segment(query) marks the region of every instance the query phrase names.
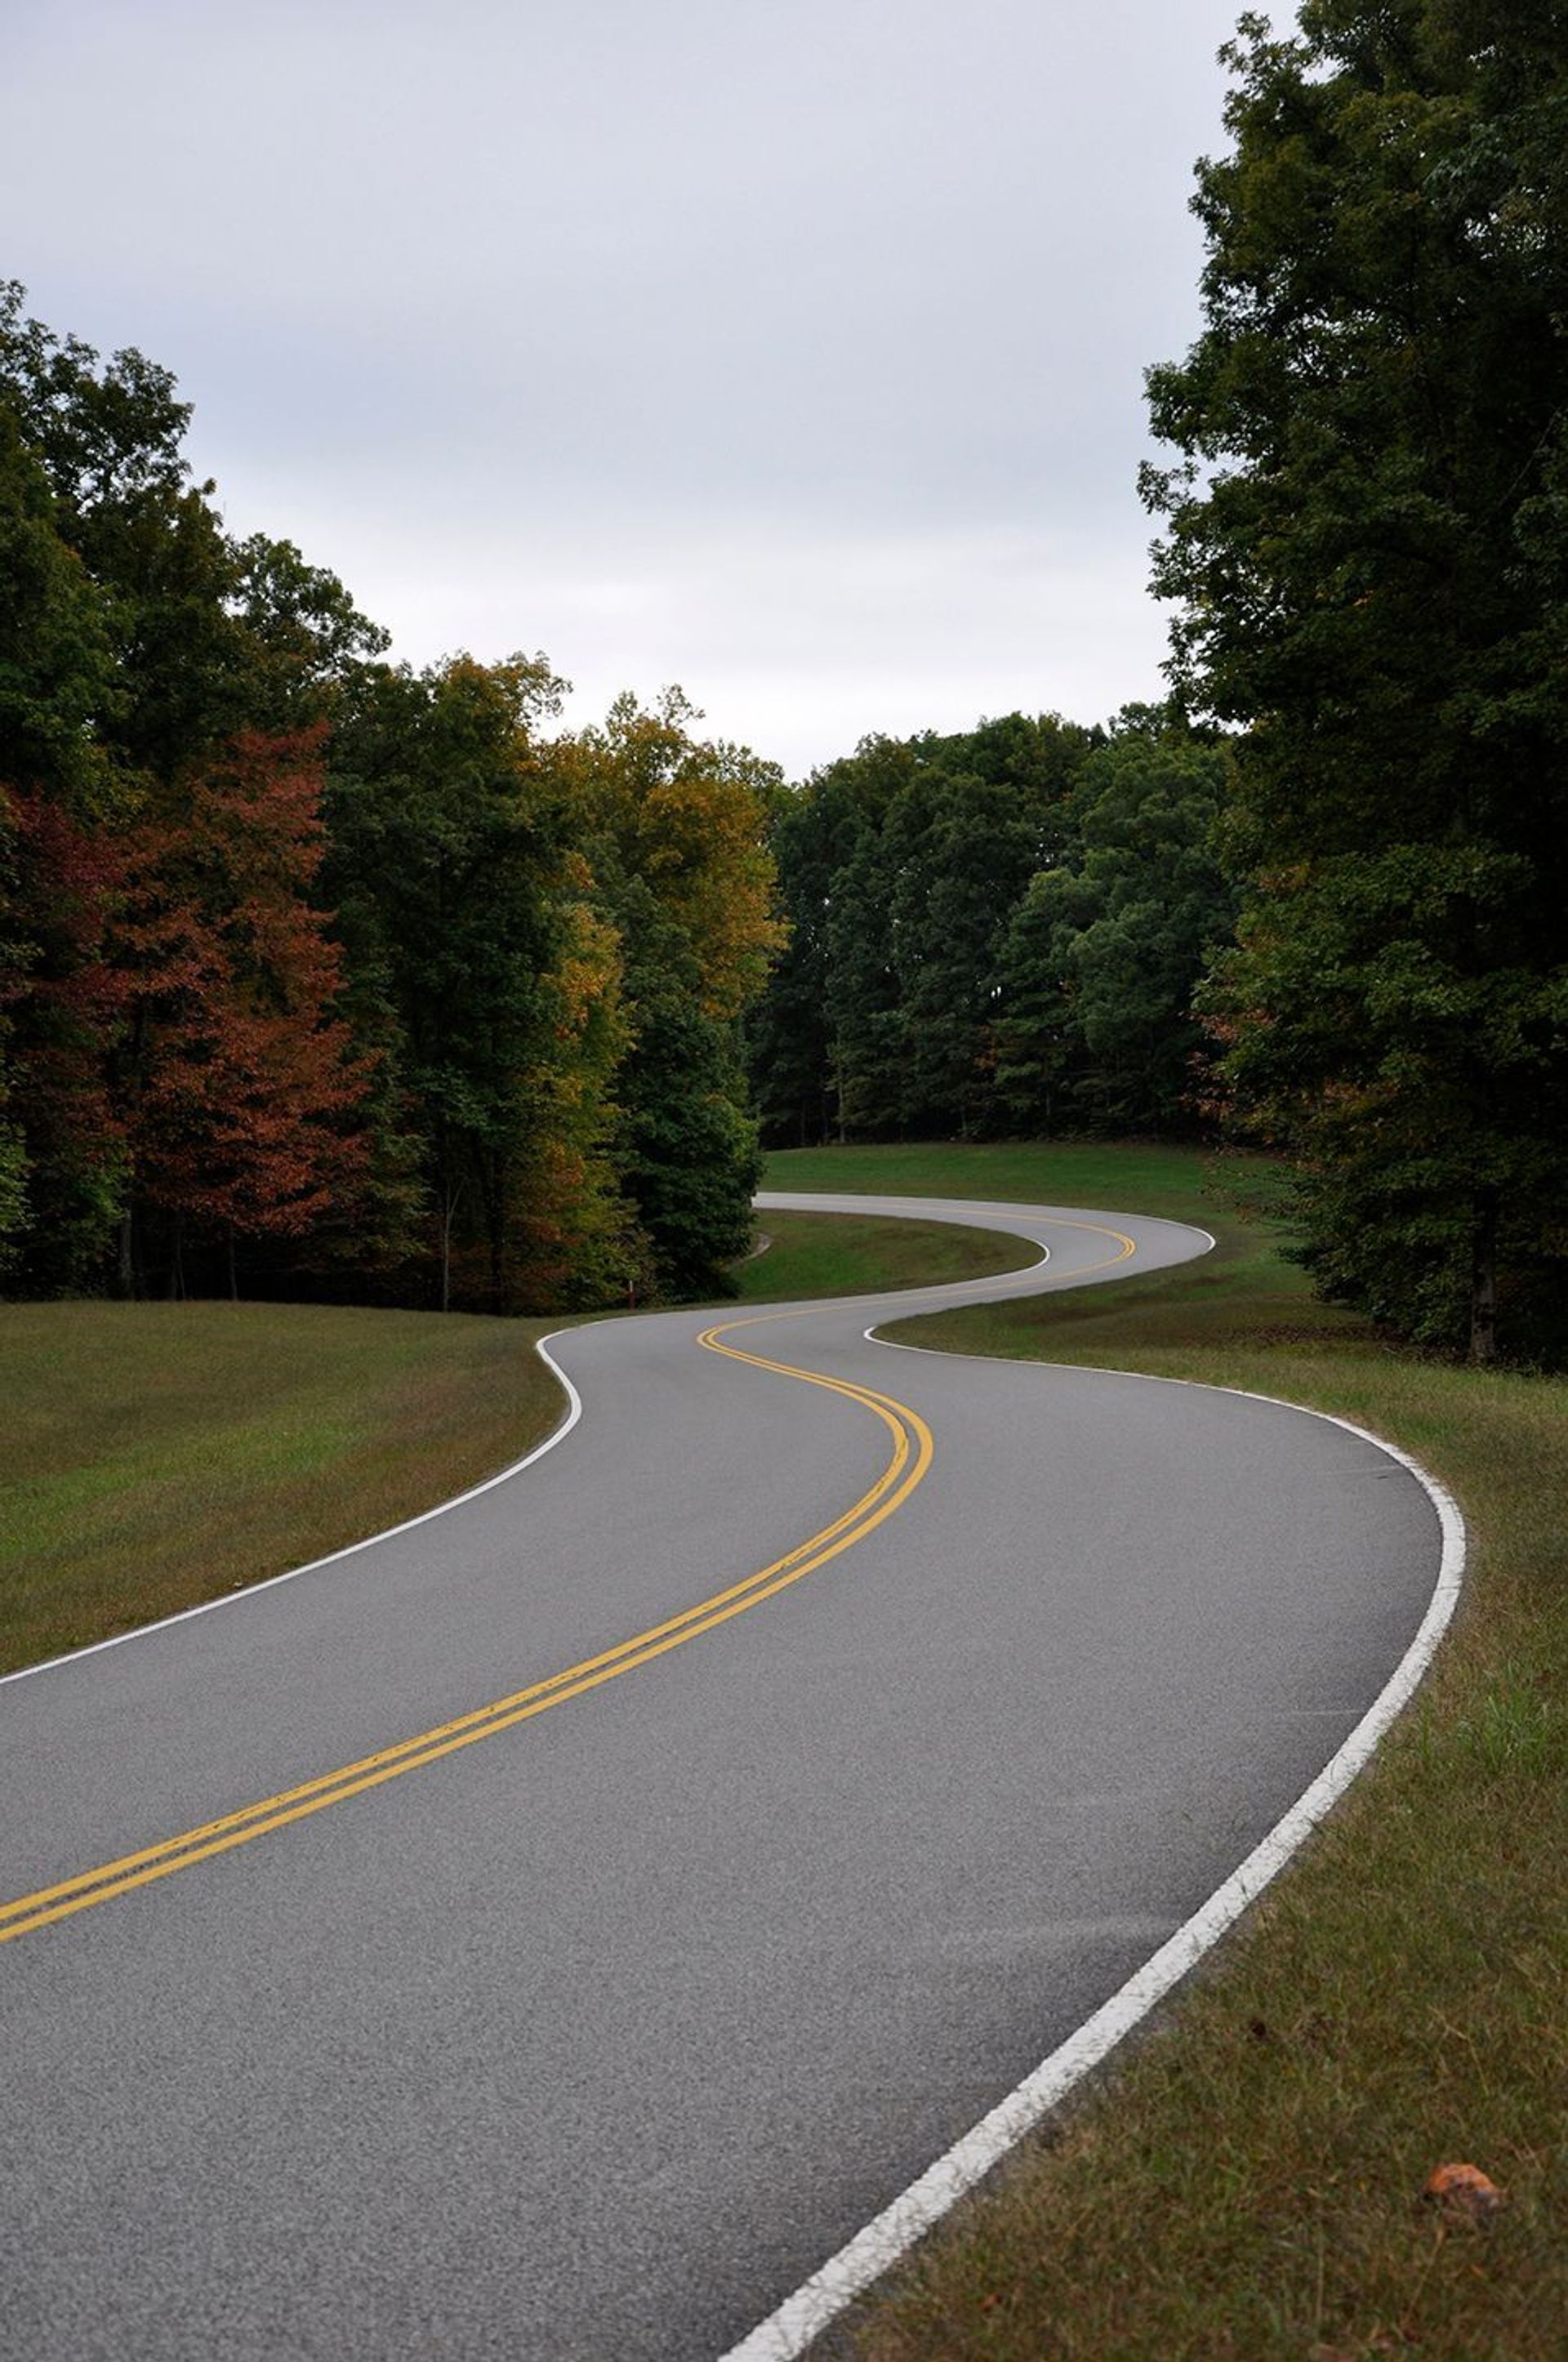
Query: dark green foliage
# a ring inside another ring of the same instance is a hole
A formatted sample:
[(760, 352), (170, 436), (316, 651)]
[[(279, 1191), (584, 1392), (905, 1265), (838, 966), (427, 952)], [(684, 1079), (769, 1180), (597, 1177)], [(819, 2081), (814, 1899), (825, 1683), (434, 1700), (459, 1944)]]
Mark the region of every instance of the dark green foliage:
[(545, 981), (562, 947), (554, 888), (559, 855), (558, 822), (530, 763), (529, 726), (553, 705), (558, 687), (543, 665), (521, 660), (490, 668), (463, 658), (437, 670), (382, 672), (338, 736), (328, 813), (332, 850), (326, 885), (354, 969), (396, 1016), (386, 1033), (405, 1098), (403, 1128), (416, 1146), (423, 1199), (429, 1215), (425, 1256), (441, 1309), (457, 1300), (509, 1306), (508, 1235), (513, 1187), (533, 1116), (529, 1078), (545, 1059), (551, 1011)]
[[(77, 815), (90, 815), (106, 799), (111, 782), (92, 726), (113, 695), (114, 664), (104, 600), (56, 530), (52, 495), (43, 469), (24, 440), (16, 414), (0, 394), (0, 1270), (13, 1264), (39, 1201), (39, 1112), (36, 1090), (8, 1094), (7, 1070), (31, 1083), (33, 1055), (43, 1043), (62, 1050), (92, 1013), (41, 1008), (38, 987), (61, 960), (67, 966), (82, 881), (66, 881), (47, 900), (37, 892), (39, 866), (19, 799), (49, 798), (59, 810), (63, 832), (74, 835)], [(79, 1156), (65, 1163), (73, 1175), (84, 1169)], [(87, 1160), (102, 1175), (103, 1159)]]
[(837, 1137), (889, 1138), (1100, 1130), (1169, 1131), (1193, 1128), (1202, 1087), (1199, 1033), (1187, 1011), (1208, 947), (1227, 936), (1231, 906), (1212, 840), (1224, 764), (1213, 734), (1195, 736), (1162, 710), (1130, 709), (1110, 733), (1013, 714), (960, 736), (867, 741), (856, 755), (825, 768), (775, 812), (773, 839), (792, 932), (751, 1026), (752, 1062), (768, 1139), (779, 1146)]
[(1205, 332), (1183, 363), (1150, 372), (1154, 425), (1187, 459), (1145, 487), (1170, 521), (1155, 585), (1187, 605), (1175, 639), (1182, 693), (1247, 733), (1237, 752), (1231, 855), (1249, 881), (1239, 949), (1222, 963), (1209, 999), (1231, 1085), (1258, 1124), (1306, 1164), (1307, 1257), (1328, 1287), (1417, 1338), (1491, 1356), (1497, 1335), (1529, 1352), (1568, 1326), (1568, 1094), (1563, 915), (1568, 907), (1568, 689), (1563, 671), (1568, 499), (1568, 29), (1560, 11), (1432, 0), (1321, 0), (1302, 9), (1300, 38), (1276, 42), (1251, 17), (1232, 55), (1231, 155), (1201, 170), (1197, 207), (1209, 238)]
[(1195, 987), (1213, 950), (1230, 938), (1234, 901), (1220, 866), (1214, 837), (1227, 769), (1223, 749), (1171, 726), (1163, 712), (1133, 709), (1114, 726), (1111, 742), (1088, 756), (1075, 792), (1076, 841), (1066, 862), (1035, 874), (1013, 915), (1001, 961), (1002, 996), (997, 1025), (997, 1097), (1021, 1132), (1047, 1131), (1063, 1111), (1077, 1129), (1112, 1133), (1179, 1133), (1200, 1121), (1206, 1092), (1203, 1037), (1190, 1010)]
[(74, 805), (92, 801), (102, 782), (104, 764), (92, 727), (111, 700), (116, 672), (106, 602), (57, 529), (53, 497), (42, 466), (25, 442), (17, 415), (0, 391), (0, 779), (31, 788), (49, 787)]
[(328, 570), (310, 565), (293, 544), (256, 534), (232, 548), (235, 574), (228, 602), (246, 634), (246, 698), (251, 726), (282, 734), (340, 716), (354, 691), (370, 689), (379, 674), (378, 661), (390, 645), (389, 634), (362, 614), (341, 582)]
[(648, 1277), (657, 1293), (679, 1299), (733, 1294), (731, 1265), (748, 1250), (752, 1236), (751, 1198), (763, 1171), (756, 1124), (745, 1109), (744, 1077), (733, 1025), (703, 1010), (689, 948), (641, 880), (627, 880), (619, 901), (619, 919), (630, 951), (624, 983), (635, 1023), (634, 1043), (615, 1085), (623, 1105), (620, 1169), (649, 1247)]
[(790, 933), (752, 1024), (751, 1057), (768, 1138), (783, 1145), (835, 1135), (883, 1137), (933, 1130), (986, 1131), (998, 1113), (992, 1076), (999, 946), (1010, 911), (1033, 871), (1056, 852), (1065, 836), (1068, 783), (1092, 736), (1055, 719), (1013, 715), (958, 736), (866, 740), (854, 755), (827, 767), (775, 811), (773, 839)]
[(826, 1139), (837, 1122), (838, 1085), (834, 1058), (835, 1032), (828, 994), (845, 989), (844, 964), (860, 946), (861, 932), (840, 924), (836, 946), (833, 931), (844, 890), (843, 880), (864, 833), (876, 834), (887, 801), (903, 775), (892, 742), (871, 741), (854, 756), (819, 772), (807, 790), (783, 793), (773, 806), (769, 836), (778, 869), (778, 906), (789, 933), (748, 1021), (747, 1046), (762, 1123), (770, 1140), (799, 1146)]
[(362, 615), (334, 575), (307, 564), (292, 544), (255, 535), (242, 545), (231, 541), (211, 500), (213, 483), (193, 484), (182, 447), (190, 406), (177, 399), (172, 374), (132, 349), (102, 363), (94, 349), (24, 316), (20, 286), (0, 281), (0, 394), (52, 494), (54, 531), (98, 589), (116, 657), (114, 690), (95, 713), (102, 751), (133, 772), (165, 780), (182, 765), (205, 760), (237, 731), (259, 728), (284, 734), (328, 717), (336, 687), (385, 650), (387, 635)]

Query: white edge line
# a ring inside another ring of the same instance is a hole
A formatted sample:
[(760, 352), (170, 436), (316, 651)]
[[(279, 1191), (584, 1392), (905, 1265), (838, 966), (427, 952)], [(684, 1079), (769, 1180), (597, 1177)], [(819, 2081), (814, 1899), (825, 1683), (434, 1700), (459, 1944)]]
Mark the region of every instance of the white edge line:
[(216, 1609), (237, 1606), (274, 1587), (337, 1562), (446, 1514), (515, 1477), (564, 1440), (581, 1417), (582, 1400), (569, 1376), (547, 1348), (564, 1331), (552, 1331), (534, 1348), (564, 1388), (568, 1400), (567, 1413), (546, 1439), (521, 1458), (488, 1478), (433, 1507), (295, 1568), (237, 1587), (189, 1608), (0, 1676), (1, 1687), (144, 1638)]
[[(1442, 1535), (1440, 1567), (1431, 1599), (1412, 1642), (1381, 1693), (1320, 1773), (1236, 1870), (1132, 1977), (987, 2115), (733, 2348), (719, 2362), (795, 2362), (824, 2329), (971, 2191), (1198, 1963), (1288, 1862), (1363, 1769), (1425, 1674), (1457, 1605), (1465, 1569), (1466, 1538), (1462, 1513), (1447, 1489), (1406, 1451), (1343, 1418), (1242, 1388), (1200, 1387), (1270, 1403), (1331, 1423), (1374, 1446), (1414, 1475), (1434, 1505)], [(1152, 1383), (1198, 1387), (1198, 1382), (1133, 1372), (1111, 1372)], [(866, 1338), (892, 1351), (931, 1351), (876, 1337), (868, 1329)]]

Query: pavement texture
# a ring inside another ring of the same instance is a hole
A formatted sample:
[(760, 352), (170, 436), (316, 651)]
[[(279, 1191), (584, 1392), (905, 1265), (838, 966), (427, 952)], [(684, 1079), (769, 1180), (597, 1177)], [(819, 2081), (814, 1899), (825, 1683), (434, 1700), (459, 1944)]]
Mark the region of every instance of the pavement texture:
[(777, 1561), (850, 1511), (889, 1466), (890, 1425), (850, 1396), (700, 1349), (700, 1332), (736, 1318), (732, 1345), (895, 1398), (934, 1439), (930, 1473), (895, 1512), (788, 1590), (553, 1708), (243, 1844), (0, 1945), (6, 2138), (0, 2145), (0, 2354), (8, 2362), (699, 2362), (723, 2353), (1027, 2073), (1187, 1917), (1317, 1774), (1385, 1683), (1421, 1619), (1440, 1562), (1437, 1518), (1419, 1484), (1364, 1440), (1282, 1406), (1125, 1376), (888, 1351), (862, 1334), (879, 1313), (1112, 1279), (1201, 1253), (1202, 1233), (1118, 1214), (915, 1201), (768, 1198), (759, 1202), (933, 1215), (1025, 1232), (1051, 1249), (1038, 1271), (888, 1299), (621, 1319), (568, 1331), (553, 1348), (584, 1409), (555, 1451), (464, 1506), (290, 1582), (0, 1686), (0, 1894), (20, 1897), (293, 1788), (591, 1659)]

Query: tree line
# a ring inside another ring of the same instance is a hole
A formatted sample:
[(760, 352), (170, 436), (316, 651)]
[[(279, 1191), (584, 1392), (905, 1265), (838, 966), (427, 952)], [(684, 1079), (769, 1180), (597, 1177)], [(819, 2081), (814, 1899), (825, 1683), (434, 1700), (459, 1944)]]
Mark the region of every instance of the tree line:
[(509, 1310), (712, 1290), (746, 1243), (757, 1157), (737, 1027), (778, 938), (765, 821), (778, 773), (743, 750), (704, 739), (679, 691), (648, 709), (623, 698), (598, 728), (557, 727), (563, 685), (540, 656), (484, 664), (464, 655), (420, 672), (386, 661), (387, 636), (288, 541), (232, 537), (182, 451), (188, 414), (170, 373), (134, 351), (109, 359), (28, 317), (17, 285), (0, 292), (0, 1243), (9, 1286), (29, 1291), (301, 1293)]
[(828, 1139), (1040, 1137), (1056, 1132), (1181, 1136), (1202, 1129), (1211, 1085), (1192, 995), (1211, 955), (1230, 937), (1235, 899), (1214, 846), (1228, 757), (1218, 733), (1192, 731), (1169, 709), (1129, 708), (1106, 729), (1014, 713), (962, 734), (871, 739), (776, 803), (772, 837), (788, 935), (747, 1030), (765, 1137), (779, 1146)]
[(1185, 358), (1149, 372), (1151, 423), (1173, 460), (1144, 469), (1158, 592), (1175, 603), (1170, 701), (1095, 726), (1015, 713), (955, 735), (874, 736), (795, 789), (749, 753), (702, 739), (679, 694), (569, 734), (543, 657), (399, 668), (340, 583), (282, 540), (232, 538), (182, 454), (187, 413), (168, 373), (134, 352), (100, 361), (0, 296), (0, 1242), (13, 1286), (290, 1289), (505, 1308), (717, 1289), (745, 1241), (758, 1113), (767, 1140), (1245, 1131), (1293, 1170), (1302, 1255), (1320, 1289), (1422, 1346), (1548, 1360), (1568, 1353), (1568, 43), (1562, 11), (1524, 0), (1305, 0), (1288, 38), (1248, 14), (1229, 50), (1228, 153), (1199, 167), (1195, 204), (1207, 241), (1201, 333)]

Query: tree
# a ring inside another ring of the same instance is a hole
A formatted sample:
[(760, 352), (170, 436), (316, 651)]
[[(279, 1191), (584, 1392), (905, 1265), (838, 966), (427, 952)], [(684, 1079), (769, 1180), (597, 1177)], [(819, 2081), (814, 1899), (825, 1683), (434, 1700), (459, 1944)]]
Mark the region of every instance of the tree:
[(1086, 751), (1099, 736), (1055, 717), (1011, 714), (957, 735), (870, 739), (782, 800), (774, 819), (783, 898), (792, 931), (752, 1025), (753, 1071), (774, 1138), (855, 1132), (872, 1135), (994, 1131), (999, 1114), (995, 1075), (1000, 955), (1010, 914), (1034, 870), (1058, 857), (1071, 832), (1071, 783)]
[(549, 756), (594, 883), (594, 904), (619, 937), (628, 1048), (613, 1084), (620, 1112), (615, 1157), (649, 1250), (651, 1279), (661, 1292), (686, 1297), (732, 1289), (729, 1267), (750, 1242), (750, 1199), (761, 1169), (739, 1050), (741, 1013), (760, 988), (781, 932), (772, 913), (774, 866), (766, 841), (767, 813), (782, 783), (776, 767), (733, 745), (697, 739), (690, 726), (701, 718), (677, 689), (647, 711), (628, 696), (615, 701), (604, 725), (558, 742)]
[(431, 1294), (443, 1309), (459, 1301), (495, 1310), (602, 1299), (643, 1271), (645, 1257), (617, 1178), (614, 1084), (627, 1036), (619, 939), (599, 911), (597, 880), (581, 849), (578, 818), (540, 723), (558, 708), (561, 688), (543, 657), (517, 657), (489, 667), (464, 656), (418, 675), (405, 668), (368, 676), (337, 731), (329, 806), (332, 848), (326, 884), (360, 991), (372, 980), (379, 1023), (406, 1098), (403, 1122), (416, 1145), (425, 1194)]
[(57, 532), (104, 594), (116, 659), (116, 696), (97, 718), (103, 745), (123, 765), (169, 780), (182, 764), (197, 762), (253, 719), (241, 688), (248, 655), (245, 633), (229, 608), (239, 581), (237, 562), (210, 499), (214, 485), (193, 483), (182, 447), (191, 406), (178, 400), (172, 374), (132, 349), (102, 365), (95, 350), (72, 336), (61, 337), (22, 314), (23, 288), (0, 283), (0, 393), (50, 485)]
[(1204, 1038), (1191, 1010), (1194, 991), (1211, 955), (1231, 937), (1235, 899), (1220, 868), (1214, 838), (1226, 768), (1222, 748), (1181, 731), (1162, 710), (1134, 708), (1114, 723), (1110, 743), (1088, 756), (1076, 778), (1074, 836), (1060, 865), (1036, 874), (1013, 913), (1000, 964), (1002, 987), (996, 1027), (998, 1097), (1024, 1130), (1070, 1125), (1094, 1131), (1168, 1133), (1196, 1123)]
[(116, 692), (96, 715), (102, 745), (128, 768), (167, 782), (182, 765), (199, 764), (243, 729), (284, 735), (331, 717), (341, 689), (377, 663), (388, 636), (359, 612), (337, 578), (308, 563), (293, 545), (258, 534), (238, 544), (226, 535), (210, 481), (195, 483), (182, 447), (191, 414), (170, 371), (131, 348), (103, 362), (94, 348), (27, 317), (18, 283), (0, 281), (0, 396), (52, 497), (54, 531), (97, 589), (116, 655)]
[(124, 1127), (109, 1087), (109, 1065), (127, 1012), (127, 983), (106, 956), (106, 938), (126, 878), (125, 845), (118, 830), (76, 815), (63, 799), (40, 787), (11, 798), (13, 955), (0, 995), (0, 1016), (6, 1023), (17, 1132), (27, 1180), (26, 1232), (14, 1253), (26, 1286), (48, 1294), (97, 1284), (128, 1199), (130, 1164)]
[(1231, 155), (1200, 168), (1196, 206), (1208, 239), (1204, 331), (1184, 361), (1149, 373), (1154, 425), (1184, 459), (1145, 478), (1146, 497), (1169, 520), (1154, 584), (1185, 606), (1175, 633), (1174, 677), (1190, 706), (1242, 725), (1229, 845), (1246, 887), (1238, 944), (1208, 995), (1231, 1085), (1256, 1124), (1302, 1160), (1306, 1257), (1326, 1289), (1419, 1338), (1491, 1358), (1498, 1338), (1530, 1352), (1568, 1335), (1568, 1098), (1562, 913), (1568, 903), (1568, 690), (1560, 659), (1568, 586), (1568, 153), (1560, 132), (1568, 85), (1568, 31), (1560, 14), (1514, 0), (1306, 0), (1297, 36), (1280, 41), (1248, 16), (1231, 50)]
[(247, 720), (250, 726), (272, 733), (297, 731), (339, 714), (345, 698), (373, 674), (390, 644), (390, 635), (359, 611), (348, 590), (335, 574), (308, 563), (294, 544), (256, 534), (232, 547), (234, 573), (227, 608), (242, 625)]
[(113, 1220), (113, 1142), (90, 1136), (100, 1108), (93, 1093), (76, 1087), (96, 1065), (102, 1012), (81, 974), (92, 966), (94, 823), (113, 796), (113, 781), (94, 728), (114, 694), (114, 661), (105, 601), (57, 532), (50, 481), (24, 440), (15, 412), (0, 395), (0, 1269), (16, 1258), (26, 1232), (39, 1246), (37, 1215), (45, 1212), (68, 1269), (75, 1270), (94, 1203), (101, 1223)]
[(856, 755), (822, 768), (801, 788), (778, 794), (771, 805), (768, 841), (778, 867), (778, 902), (786, 936), (774, 953), (765, 990), (747, 1015), (747, 1053), (765, 1138), (778, 1145), (804, 1145), (827, 1139), (842, 1128), (841, 1071), (833, 1001), (841, 1013), (847, 999), (842, 981), (843, 963), (868, 946), (865, 935), (835, 933), (845, 873), (864, 836), (875, 837), (889, 799), (907, 773), (900, 756), (882, 760), (892, 741), (867, 740)]
[(235, 1242), (302, 1237), (334, 1215), (348, 1218), (369, 1158), (361, 1115), (370, 1073), (336, 1004), (341, 988), (341, 960), (308, 896), (321, 859), (319, 734), (290, 740), (239, 737), (224, 758), (186, 781), (180, 806), (144, 814), (125, 839), (123, 878), (105, 933), (105, 957), (118, 977), (126, 1021), (109, 1069), (119, 1133), (130, 1163), (133, 1193), (122, 1244), (122, 1280), (132, 1286), (138, 1276), (131, 1214), (160, 1216), (168, 1228), (170, 1292), (183, 1293), (188, 1229), (224, 1247), (233, 1293)]

